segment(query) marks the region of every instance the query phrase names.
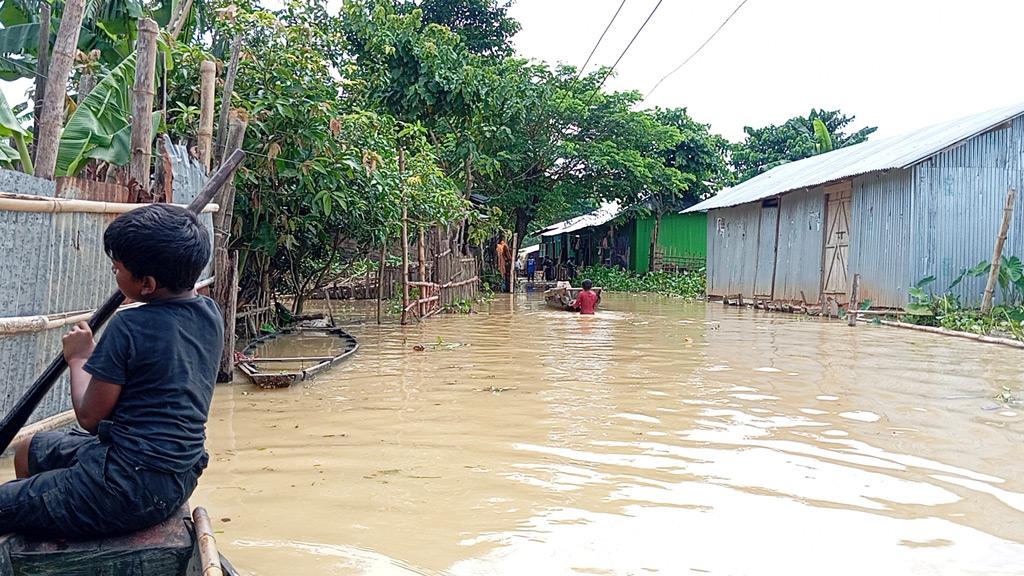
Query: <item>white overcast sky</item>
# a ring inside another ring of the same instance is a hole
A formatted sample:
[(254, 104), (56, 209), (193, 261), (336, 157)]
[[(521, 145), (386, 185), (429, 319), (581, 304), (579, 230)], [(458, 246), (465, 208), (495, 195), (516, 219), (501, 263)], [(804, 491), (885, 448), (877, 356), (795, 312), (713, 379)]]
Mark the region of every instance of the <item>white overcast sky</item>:
[[(713, 130), (733, 140), (741, 139), (743, 127), (780, 123), (793, 116), (808, 113), (812, 107), (838, 109), (857, 116), (857, 126), (879, 126), (878, 136), (894, 135), (916, 128), (1024, 100), (1024, 0), (750, 0), (702, 52), (655, 91), (644, 106), (686, 107), (695, 119), (712, 125)], [(646, 94), (655, 83), (692, 53), (737, 6), (741, 0), (665, 0), (606, 85), (617, 90), (636, 89)], [(521, 56), (581, 66), (621, 0), (517, 0), (511, 12), (523, 25), (514, 42)], [(612, 65), (658, 0), (626, 0), (625, 6), (593, 58), (600, 65)]]
[[(1024, 47), (1021, 30), (1024, 23), (1024, 0), (750, 0), (703, 51), (659, 87), (644, 106), (687, 107), (692, 116), (732, 140), (743, 139), (742, 127), (778, 123), (816, 107), (838, 109), (857, 116), (856, 126), (879, 126), (878, 136), (893, 135), (927, 125), (1024, 100)], [(646, 94), (656, 82), (690, 55), (737, 6), (741, 0), (665, 0), (606, 84), (614, 90), (636, 89)], [(514, 42), (520, 56), (581, 66), (622, 0), (516, 0), (510, 13), (523, 24)], [(612, 65), (658, 0), (628, 0), (597, 52), (590, 66)], [(27, 83), (2, 83), (10, 102), (22, 101)]]

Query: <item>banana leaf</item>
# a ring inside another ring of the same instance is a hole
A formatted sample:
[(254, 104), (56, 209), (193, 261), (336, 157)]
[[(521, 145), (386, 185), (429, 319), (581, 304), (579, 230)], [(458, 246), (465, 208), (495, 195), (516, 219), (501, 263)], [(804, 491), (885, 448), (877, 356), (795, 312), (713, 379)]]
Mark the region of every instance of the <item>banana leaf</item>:
[[(15, 153), (15, 158), (21, 161), (23, 170), (27, 173), (32, 174), (34, 169), (27, 147), (27, 143), (31, 138), (31, 133), (25, 129), (8, 103), (5, 96), (0, 91), (0, 137), (13, 138), (17, 146)], [(2, 154), (6, 160), (9, 155), (8, 150), (3, 150)], [(14, 150), (10, 146), (6, 146), (10, 150)]]
[[(56, 171), (58, 175), (74, 176), (89, 159), (101, 160), (116, 165), (127, 165), (131, 157), (130, 135), (131, 86), (134, 80), (135, 68), (135, 56), (131, 55), (104, 77), (81, 103), (69, 119), (62, 133), (59, 145)], [(152, 117), (154, 135), (159, 122), (161, 113), (155, 112)]]
[(18, 161), (20, 157), (18, 151), (13, 148), (4, 142), (0, 142), (0, 164), (6, 167), (10, 167), (14, 162)]
[(828, 130), (824, 123), (820, 119), (816, 118), (812, 122), (819, 153), (825, 153), (833, 150), (833, 142)]

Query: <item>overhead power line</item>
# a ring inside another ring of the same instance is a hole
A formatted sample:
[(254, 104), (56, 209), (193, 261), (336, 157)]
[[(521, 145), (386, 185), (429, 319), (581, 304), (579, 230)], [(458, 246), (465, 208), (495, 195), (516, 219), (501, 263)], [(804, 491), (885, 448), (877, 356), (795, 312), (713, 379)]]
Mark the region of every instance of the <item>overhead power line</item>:
[(737, 6), (729, 15), (703, 43), (680, 64), (658, 81), (644, 97), (644, 101), (661, 85), (663, 81), (681, 69), (703, 50), (710, 42), (749, 0), (742, 0)]
[(576, 79), (579, 79), (590, 62), (596, 51), (602, 42), (605, 36), (621, 11), (627, 0), (623, 0), (608, 23), (591, 51), (582, 67), (577, 71)]
[(659, 0), (635, 34), (611, 67), (607, 70), (599, 83), (595, 88), (587, 102), (584, 108), (587, 108), (596, 93), (602, 88), (604, 83), (610, 75), (616, 68), (628, 51), (662, 4), (663, 0)]

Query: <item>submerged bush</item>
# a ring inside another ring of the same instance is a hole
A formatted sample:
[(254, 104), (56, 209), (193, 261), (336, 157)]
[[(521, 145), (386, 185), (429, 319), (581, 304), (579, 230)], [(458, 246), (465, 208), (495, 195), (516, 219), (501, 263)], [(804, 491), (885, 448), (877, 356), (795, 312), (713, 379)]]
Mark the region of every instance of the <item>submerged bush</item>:
[(596, 287), (601, 287), (607, 291), (642, 293), (652, 293), (687, 298), (702, 298), (705, 294), (705, 268), (677, 273), (651, 272), (643, 275), (630, 271), (600, 266), (594, 266), (581, 269), (572, 283), (578, 287), (584, 279), (591, 279)]

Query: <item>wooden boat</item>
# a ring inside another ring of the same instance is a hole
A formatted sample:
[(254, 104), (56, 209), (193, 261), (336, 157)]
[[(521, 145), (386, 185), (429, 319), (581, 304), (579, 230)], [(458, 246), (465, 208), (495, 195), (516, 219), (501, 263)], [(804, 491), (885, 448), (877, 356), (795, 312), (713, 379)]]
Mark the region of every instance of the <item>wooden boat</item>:
[(129, 535), (86, 541), (60, 541), (40, 540), (16, 534), (0, 535), (0, 576), (33, 575), (119, 576), (196, 576), (218, 574), (237, 576), (236, 570), (217, 550), (210, 521), (204, 509), (197, 507), (190, 517), (187, 505), (162, 523)]
[[(255, 384), (263, 388), (282, 388), (307, 379), (335, 365), (355, 353), (359, 346), (355, 338), (340, 328), (300, 327), (291, 327), (256, 339), (250, 342), (241, 354), (237, 366)], [(325, 353), (317, 355), (301, 355), (270, 356), (260, 355), (261, 348), (269, 347), (274, 341), (285, 338), (306, 339), (320, 339)]]
[[(570, 311), (576, 311), (571, 305), (583, 288), (574, 288), (565, 283), (559, 283), (560, 285), (547, 290), (543, 293), (547, 306), (561, 310)], [(600, 296), (602, 288), (595, 287), (591, 289)]]

